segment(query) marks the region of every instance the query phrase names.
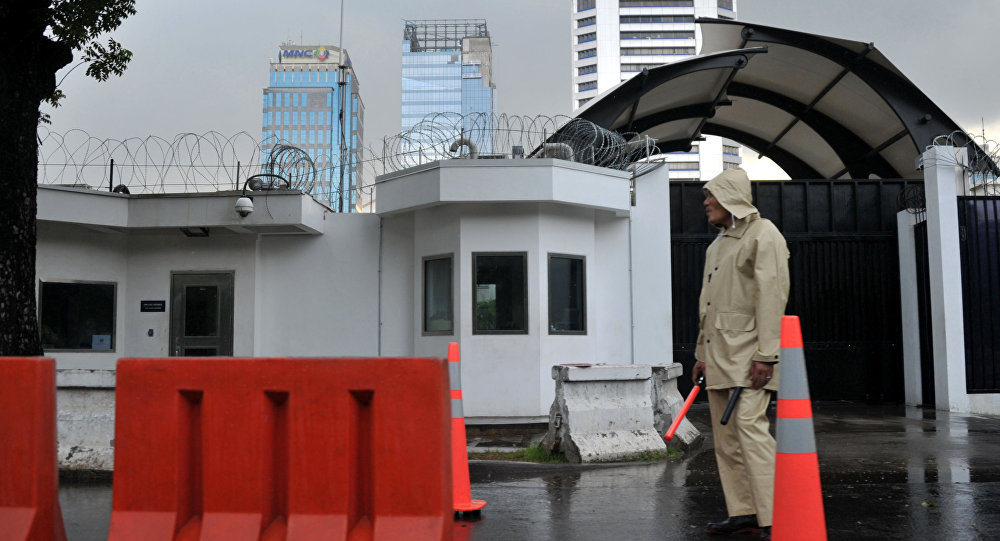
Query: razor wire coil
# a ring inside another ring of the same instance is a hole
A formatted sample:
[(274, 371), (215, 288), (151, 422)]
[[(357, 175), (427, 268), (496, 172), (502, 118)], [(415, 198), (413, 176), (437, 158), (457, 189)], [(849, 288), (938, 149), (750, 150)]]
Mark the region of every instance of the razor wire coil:
[[(344, 187), (338, 186), (339, 162), (285, 141), (262, 145), (260, 139), (244, 131), (228, 137), (218, 132), (184, 133), (168, 138), (153, 136), (112, 139), (96, 137), (78, 128), (60, 134), (43, 125), (38, 128), (39, 150), (38, 184), (106, 189), (121, 185), (133, 193), (195, 193), (242, 189), (244, 180), (256, 174), (267, 173), (270, 180), (256, 179), (249, 189), (264, 190), (289, 188), (315, 194), (324, 193), (334, 209), (342, 198), (372, 197), (377, 176), (440, 160), (470, 158), (474, 148), (479, 159), (560, 157), (582, 163), (619, 170), (651, 168), (659, 151), (652, 139), (607, 130), (588, 121), (564, 116), (522, 116), (514, 115), (437, 113), (429, 115), (402, 132), (350, 151), (344, 170), (353, 172), (355, 180)], [(288, 180), (283, 187), (276, 178)]]

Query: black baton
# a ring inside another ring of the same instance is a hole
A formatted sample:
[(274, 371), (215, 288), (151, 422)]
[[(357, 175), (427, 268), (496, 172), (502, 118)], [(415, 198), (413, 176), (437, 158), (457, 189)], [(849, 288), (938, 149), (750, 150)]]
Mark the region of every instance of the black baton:
[(730, 419), (731, 415), (743, 389), (743, 387), (738, 386), (734, 388), (734, 389), (720, 422), (722, 425), (726, 425)]

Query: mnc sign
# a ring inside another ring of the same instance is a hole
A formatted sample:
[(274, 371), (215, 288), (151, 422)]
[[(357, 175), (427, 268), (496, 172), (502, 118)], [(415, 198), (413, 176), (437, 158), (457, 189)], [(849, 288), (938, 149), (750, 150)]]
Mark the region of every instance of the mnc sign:
[(330, 51), (324, 47), (322, 46), (315, 49), (310, 48), (296, 49), (283, 49), (280, 55), (284, 58), (305, 58), (320, 61), (325, 61), (330, 55)]

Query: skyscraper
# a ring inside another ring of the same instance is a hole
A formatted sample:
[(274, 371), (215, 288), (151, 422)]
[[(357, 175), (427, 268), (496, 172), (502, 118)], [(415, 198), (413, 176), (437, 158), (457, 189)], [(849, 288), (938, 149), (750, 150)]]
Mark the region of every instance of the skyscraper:
[(478, 124), (471, 115), (478, 112), (488, 119), (495, 109), (496, 90), (492, 77), (492, 47), (486, 21), (479, 19), (421, 20), (405, 21), (402, 44), (401, 128), (404, 132), (432, 113), (454, 113), (466, 116), (462, 130), (467, 137), (485, 144), (486, 148), (480, 148), (479, 152), (491, 152), (488, 133), (480, 116)]
[[(580, 108), (599, 94), (647, 69), (693, 56), (701, 44), (694, 20), (700, 17), (736, 19), (736, 0), (571, 0), (572, 10), (571, 21), (573, 76), (572, 96), (574, 109)], [(741, 165), (740, 148), (736, 142), (707, 135), (705, 140), (696, 142), (690, 152), (674, 152), (666, 155), (672, 180), (708, 180), (723, 170)]]
[(269, 86), (263, 89), (262, 149), (264, 161), (268, 161), (277, 145), (291, 145), (304, 151), (315, 164), (317, 177), (312, 194), (335, 210), (342, 212), (354, 212), (358, 204), (357, 189), (362, 159), (364, 107), (359, 94), (359, 86), (349, 55), (335, 46), (291, 45), (280, 45), (278, 60), (270, 62)]

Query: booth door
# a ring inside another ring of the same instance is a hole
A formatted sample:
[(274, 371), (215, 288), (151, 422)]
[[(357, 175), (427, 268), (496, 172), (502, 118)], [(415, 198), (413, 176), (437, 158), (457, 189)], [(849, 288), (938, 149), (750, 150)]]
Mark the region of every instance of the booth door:
[(234, 272), (204, 273), (186, 273), (174, 272), (171, 277), (170, 332), (171, 356), (233, 356), (234, 283)]

